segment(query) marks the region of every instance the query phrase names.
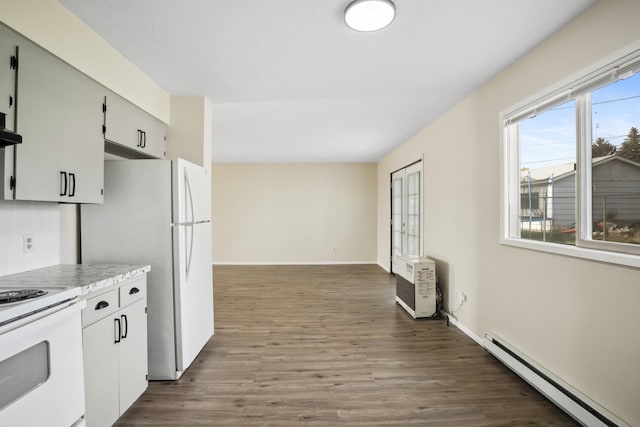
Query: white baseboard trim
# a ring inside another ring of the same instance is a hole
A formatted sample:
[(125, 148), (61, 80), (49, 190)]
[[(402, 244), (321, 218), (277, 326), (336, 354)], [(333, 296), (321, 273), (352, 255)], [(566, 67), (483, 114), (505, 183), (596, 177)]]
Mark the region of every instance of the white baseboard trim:
[(449, 318), (449, 322), (455, 326), (476, 342), (478, 344), (482, 347), (484, 347), (484, 340), (477, 335), (452, 315), (446, 312), (442, 312)]
[(240, 266), (244, 265), (249, 266), (253, 265), (256, 266), (280, 265), (284, 266), (289, 265), (375, 265), (378, 263), (374, 261), (325, 261), (321, 262), (313, 261), (307, 262), (212, 262), (214, 266), (218, 265), (219, 266), (228, 265), (232, 266), (235, 265)]
[(390, 268), (383, 266), (380, 262), (376, 262), (377, 265), (385, 271), (390, 274), (391, 272)]

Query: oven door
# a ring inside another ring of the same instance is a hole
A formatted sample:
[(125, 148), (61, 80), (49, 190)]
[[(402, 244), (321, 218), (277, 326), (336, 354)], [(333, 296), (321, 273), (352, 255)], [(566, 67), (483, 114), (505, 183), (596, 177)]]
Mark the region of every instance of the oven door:
[(0, 328), (0, 426), (35, 426), (68, 427), (81, 424), (84, 413), (84, 388), (82, 348), (81, 310), (87, 302), (83, 300), (60, 305), (38, 314)]

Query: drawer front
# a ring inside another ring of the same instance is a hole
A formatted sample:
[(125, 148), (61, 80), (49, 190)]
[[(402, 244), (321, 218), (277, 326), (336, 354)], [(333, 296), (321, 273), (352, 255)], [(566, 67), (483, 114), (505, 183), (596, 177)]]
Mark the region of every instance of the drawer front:
[(124, 283), (119, 289), (120, 293), (120, 306), (124, 307), (136, 301), (146, 298), (146, 281), (145, 276), (140, 276), (142, 277), (132, 279), (129, 283)]
[(82, 323), (83, 327), (87, 326), (117, 311), (119, 308), (118, 289), (113, 290), (87, 300), (87, 305), (82, 312)]

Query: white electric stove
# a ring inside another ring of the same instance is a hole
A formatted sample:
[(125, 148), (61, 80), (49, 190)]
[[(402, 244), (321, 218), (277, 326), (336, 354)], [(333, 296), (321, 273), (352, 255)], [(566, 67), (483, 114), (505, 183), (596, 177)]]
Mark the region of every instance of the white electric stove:
[(80, 288), (71, 286), (65, 287), (38, 286), (27, 283), (14, 283), (11, 276), (0, 277), (0, 385), (0, 426), (30, 427), (35, 426), (67, 427), (84, 425), (84, 377), (83, 372), (81, 311), (87, 302), (79, 298)]

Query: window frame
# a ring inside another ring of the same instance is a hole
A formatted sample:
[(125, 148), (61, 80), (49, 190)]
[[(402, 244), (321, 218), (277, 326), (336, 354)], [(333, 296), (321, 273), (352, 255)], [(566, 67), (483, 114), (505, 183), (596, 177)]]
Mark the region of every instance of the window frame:
[[(594, 90), (628, 77), (630, 73), (640, 73), (640, 40), (562, 81), (501, 112), (499, 116), (500, 136), (501, 176), (500, 197), (501, 209), (500, 244), (580, 258), (635, 267), (640, 267), (640, 246), (591, 239), (592, 209), (591, 178), (591, 139), (592, 135), (590, 94)], [(520, 238), (520, 195), (519, 122), (529, 116), (543, 112), (575, 98), (576, 108), (576, 217), (576, 245), (569, 245)]]

